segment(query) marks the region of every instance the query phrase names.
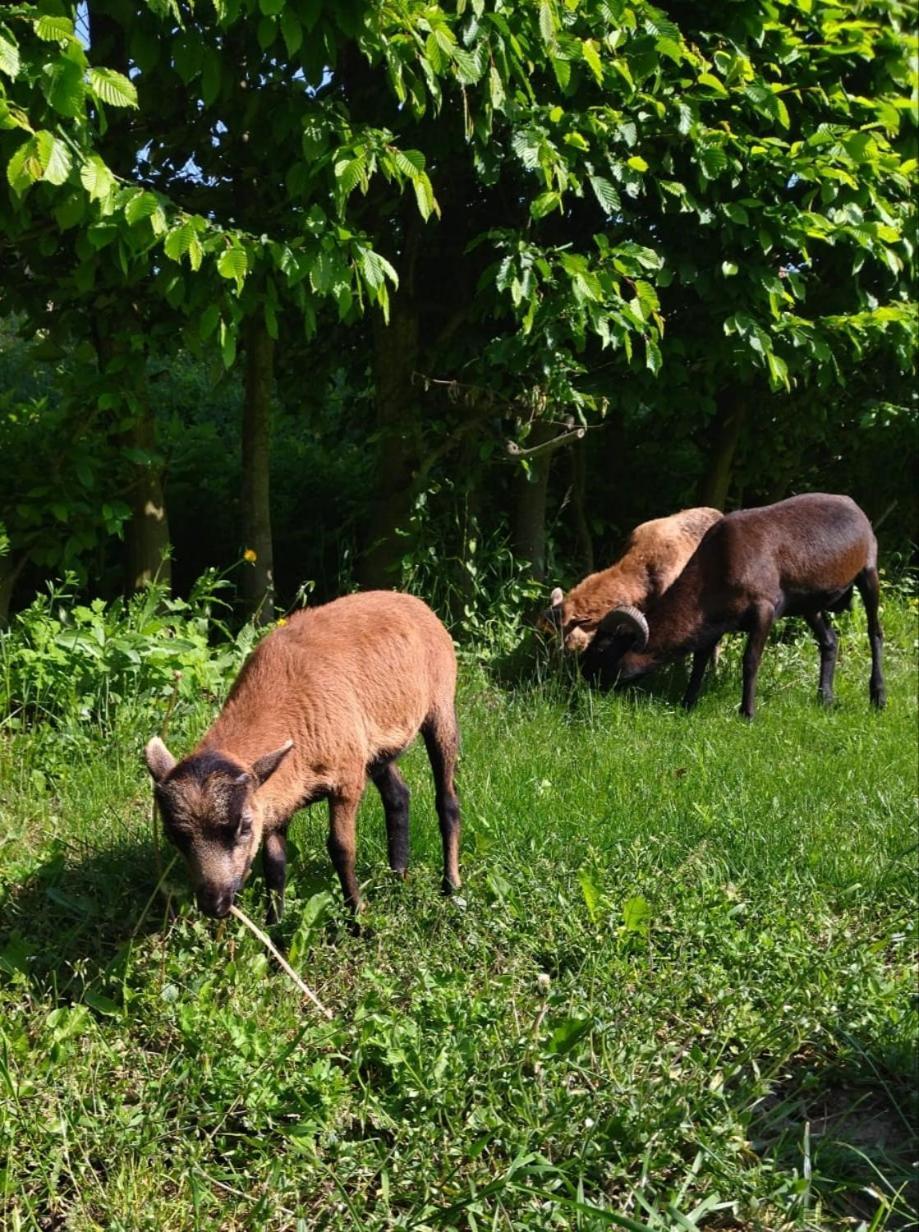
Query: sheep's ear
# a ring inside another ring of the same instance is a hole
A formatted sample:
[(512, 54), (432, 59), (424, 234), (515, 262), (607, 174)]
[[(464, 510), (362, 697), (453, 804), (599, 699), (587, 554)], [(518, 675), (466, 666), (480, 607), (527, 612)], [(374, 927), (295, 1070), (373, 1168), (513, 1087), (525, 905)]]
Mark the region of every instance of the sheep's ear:
[(252, 766), (252, 774), (259, 787), (270, 778), (286, 756), (294, 746), (293, 740), (288, 739), (285, 743), (275, 750), (259, 758)]
[(145, 747), (144, 754), (147, 767), (155, 782), (160, 783), (176, 765), (176, 760), (159, 737), (153, 737)]
[(541, 613), (540, 621), (549, 629), (561, 629), (562, 615), (562, 607), (564, 596), (561, 587), (555, 587), (552, 591), (550, 597), (550, 606)]

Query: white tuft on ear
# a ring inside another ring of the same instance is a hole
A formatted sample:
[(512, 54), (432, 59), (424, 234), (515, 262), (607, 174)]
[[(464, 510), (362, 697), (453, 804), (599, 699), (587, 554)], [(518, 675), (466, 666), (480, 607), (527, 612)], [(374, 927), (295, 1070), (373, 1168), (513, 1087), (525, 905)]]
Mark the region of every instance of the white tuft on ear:
[(554, 607), (560, 606), (563, 602), (564, 594), (560, 587), (555, 587), (552, 591), (550, 597), (551, 605)]
[(176, 760), (159, 737), (153, 737), (145, 747), (144, 754), (147, 767), (154, 780), (158, 783), (162, 781), (176, 765)]

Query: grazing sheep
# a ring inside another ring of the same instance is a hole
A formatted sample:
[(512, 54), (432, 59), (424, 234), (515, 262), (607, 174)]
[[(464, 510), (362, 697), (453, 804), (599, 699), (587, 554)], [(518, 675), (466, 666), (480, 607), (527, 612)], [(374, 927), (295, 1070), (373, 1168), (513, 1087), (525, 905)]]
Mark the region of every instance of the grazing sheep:
[(756, 678), (763, 649), (774, 620), (786, 616), (804, 617), (820, 645), (820, 698), (830, 704), (838, 641), (827, 614), (849, 606), (853, 586), (858, 588), (865, 606), (872, 657), (869, 698), (876, 707), (884, 707), (885, 695), (882, 668), (882, 632), (878, 620), (877, 543), (867, 516), (848, 496), (815, 493), (793, 497), (773, 505), (730, 513), (711, 527), (674, 585), (641, 613), (632, 605), (619, 606), (604, 617), (582, 663), (585, 674), (605, 685), (629, 681), (650, 671), (666, 660), (692, 652), (694, 656), (690, 680), (682, 703), (689, 709), (696, 703), (706, 667), (723, 634), (739, 629), (749, 634), (743, 662), (743, 696), (741, 712), (748, 719), (754, 715)]
[(551, 607), (543, 613), (542, 621), (560, 630), (563, 645), (567, 650), (581, 652), (588, 646), (601, 620), (612, 608), (626, 606), (643, 609), (648, 602), (666, 591), (679, 575), (704, 534), (723, 515), (713, 508), (699, 507), (641, 524), (631, 532), (624, 553), (612, 566), (588, 576), (565, 595), (558, 586), (551, 593)]
[(452, 639), (434, 613), (417, 597), (393, 592), (366, 592), (298, 613), (262, 641), (245, 663), (219, 716), (191, 754), (178, 762), (157, 737), (144, 750), (167, 835), (185, 856), (202, 912), (213, 917), (226, 916), (264, 838), (263, 864), (269, 895), (269, 923), (279, 918), (283, 908), (287, 827), (294, 812), (319, 799), (328, 799), (330, 816), (328, 849), (349, 907), (360, 909), (360, 894), (355, 876), (356, 814), (369, 776), (381, 794), (385, 813), (390, 868), (403, 875), (407, 867), (409, 789), (396, 768), (395, 761), (421, 731), (433, 770), (444, 857), (444, 892), (460, 886), (458, 863), (460, 816), (453, 780), (458, 741), (454, 704), (456, 661)]

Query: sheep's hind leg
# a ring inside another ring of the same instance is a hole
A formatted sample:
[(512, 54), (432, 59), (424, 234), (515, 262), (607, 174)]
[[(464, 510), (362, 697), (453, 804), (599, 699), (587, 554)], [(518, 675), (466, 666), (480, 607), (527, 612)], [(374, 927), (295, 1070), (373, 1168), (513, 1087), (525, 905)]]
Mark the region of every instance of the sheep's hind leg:
[(409, 812), (410, 790), (396, 767), (390, 763), (372, 774), (372, 779), (380, 794), (384, 808), (387, 832), (388, 857), (390, 868), (404, 878), (409, 864)]
[(436, 803), (442, 840), (444, 867), (442, 888), (447, 895), (461, 886), (458, 862), (460, 831), (460, 810), (454, 784), (454, 775), (459, 739), (455, 714), (452, 710), (448, 715), (433, 714), (424, 725), (422, 731), (435, 782)]
[(878, 618), (879, 596), (879, 580), (876, 568), (871, 567), (863, 570), (856, 579), (855, 583), (858, 588), (865, 608), (872, 659), (872, 669), (870, 679), (870, 698), (873, 705), (879, 709), (884, 708), (886, 701), (886, 693), (882, 665), (883, 634)]
[(270, 925), (277, 923), (282, 917), (283, 913), (286, 876), (286, 830), (277, 830), (266, 835), (262, 855), (263, 872), (268, 896), (268, 907), (265, 921)]
[(838, 638), (827, 613), (817, 613), (805, 618), (817, 641), (820, 652), (819, 696), (823, 704), (828, 706), (833, 704), (833, 682), (838, 650)]
[(330, 828), (327, 846), (330, 857), (340, 881), (346, 905), (355, 913), (361, 909), (361, 897), (355, 874), (356, 842), (356, 818), (363, 788), (361, 784), (350, 789), (340, 789), (329, 797)]

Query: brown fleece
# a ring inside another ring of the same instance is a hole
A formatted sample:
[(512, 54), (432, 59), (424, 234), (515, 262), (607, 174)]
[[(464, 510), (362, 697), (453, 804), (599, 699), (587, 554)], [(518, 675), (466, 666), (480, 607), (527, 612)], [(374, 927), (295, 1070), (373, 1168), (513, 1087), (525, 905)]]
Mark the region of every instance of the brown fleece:
[(677, 578), (708, 528), (723, 516), (715, 508), (697, 507), (641, 524), (631, 532), (624, 553), (612, 566), (590, 575), (569, 591), (562, 603), (561, 628), (564, 643), (567, 649), (580, 650), (585, 647), (605, 614), (615, 607), (631, 606), (643, 610), (647, 602), (664, 593)]

